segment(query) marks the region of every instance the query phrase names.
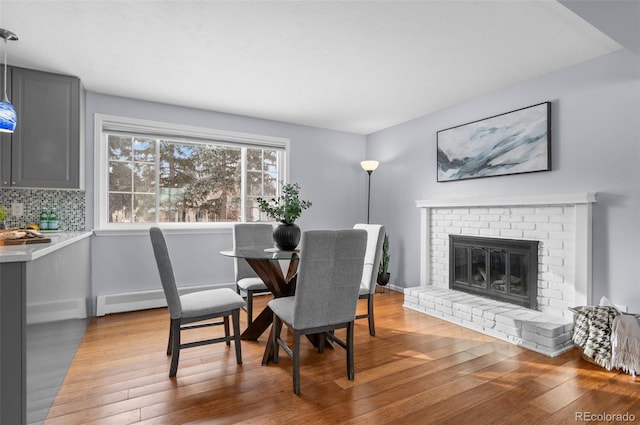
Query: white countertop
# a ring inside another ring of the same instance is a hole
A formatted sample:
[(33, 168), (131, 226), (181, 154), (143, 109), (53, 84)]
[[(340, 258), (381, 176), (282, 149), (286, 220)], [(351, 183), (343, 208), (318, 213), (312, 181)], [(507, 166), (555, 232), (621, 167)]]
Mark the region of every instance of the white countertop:
[(51, 239), (51, 243), (43, 243), (5, 246), (0, 246), (0, 263), (11, 262), (33, 261), (57, 250), (91, 236), (94, 233), (90, 231), (80, 231), (76, 232), (66, 232), (46, 233), (44, 236)]

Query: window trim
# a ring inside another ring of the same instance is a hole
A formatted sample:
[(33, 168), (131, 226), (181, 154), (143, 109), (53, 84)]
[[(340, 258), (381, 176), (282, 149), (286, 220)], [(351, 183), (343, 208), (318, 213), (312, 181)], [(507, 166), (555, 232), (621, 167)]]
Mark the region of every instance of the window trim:
[(96, 113), (94, 119), (94, 229), (101, 233), (111, 231), (122, 233), (129, 230), (133, 233), (138, 233), (154, 225), (170, 230), (183, 230), (189, 232), (200, 229), (224, 229), (231, 228), (233, 223), (227, 222), (201, 223), (109, 223), (107, 207), (108, 193), (108, 175), (107, 132), (117, 132), (118, 130), (130, 133), (144, 134), (156, 137), (170, 137), (191, 142), (203, 141), (216, 141), (223, 145), (227, 143), (231, 146), (256, 147), (269, 147), (283, 150), (285, 154), (282, 163), (283, 169), (280, 173), (285, 182), (289, 182), (290, 156), (290, 139), (286, 138), (192, 126)]

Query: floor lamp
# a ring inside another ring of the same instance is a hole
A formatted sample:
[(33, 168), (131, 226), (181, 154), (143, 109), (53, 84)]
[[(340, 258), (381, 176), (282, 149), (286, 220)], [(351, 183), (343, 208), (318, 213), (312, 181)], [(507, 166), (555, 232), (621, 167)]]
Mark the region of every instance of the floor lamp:
[(367, 211), (367, 225), (370, 221), (370, 196), (371, 178), (371, 174), (378, 166), (380, 162), (373, 160), (365, 160), (360, 163), (362, 168), (368, 173), (368, 188)]

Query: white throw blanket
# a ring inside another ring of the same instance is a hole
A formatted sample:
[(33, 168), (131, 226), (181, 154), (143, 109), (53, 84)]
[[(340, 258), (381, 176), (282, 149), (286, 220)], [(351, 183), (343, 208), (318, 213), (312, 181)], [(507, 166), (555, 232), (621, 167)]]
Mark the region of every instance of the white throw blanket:
[(634, 376), (640, 371), (640, 325), (635, 316), (623, 314), (616, 317), (613, 322), (611, 335), (612, 353), (611, 365), (616, 368), (621, 369)]

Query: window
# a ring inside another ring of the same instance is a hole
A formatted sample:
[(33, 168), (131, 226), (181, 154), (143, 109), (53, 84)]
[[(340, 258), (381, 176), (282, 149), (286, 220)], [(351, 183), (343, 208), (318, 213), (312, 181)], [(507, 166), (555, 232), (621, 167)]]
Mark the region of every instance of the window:
[(145, 228), (152, 224), (162, 223), (183, 226), (208, 226), (220, 223), (263, 220), (255, 202), (258, 197), (273, 197), (278, 195), (281, 180), (285, 180), (285, 164), (288, 140), (270, 137), (233, 133), (100, 115), (96, 115), (96, 135), (100, 141), (96, 159), (96, 224), (99, 229), (118, 228)]

